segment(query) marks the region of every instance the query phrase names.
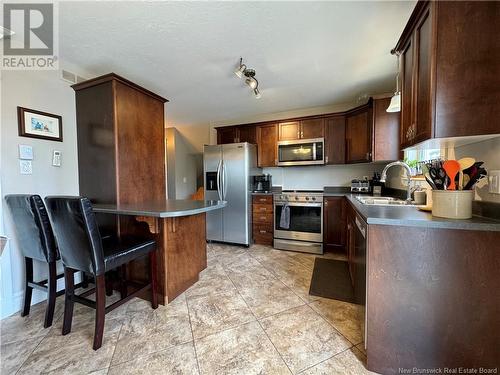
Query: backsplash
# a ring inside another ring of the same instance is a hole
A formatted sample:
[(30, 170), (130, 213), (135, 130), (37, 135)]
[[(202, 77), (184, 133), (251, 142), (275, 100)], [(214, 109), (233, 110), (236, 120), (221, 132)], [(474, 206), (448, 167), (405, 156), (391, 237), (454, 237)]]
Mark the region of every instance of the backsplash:
[(362, 178), (365, 176), (372, 177), (374, 172), (381, 172), (385, 164), (352, 164), (348, 165), (318, 166), (288, 167), (284, 167), (264, 168), (262, 172), (273, 176), (273, 186), (281, 186), (286, 190), (318, 190), (322, 189), (326, 186), (350, 186), (351, 180), (355, 178)]

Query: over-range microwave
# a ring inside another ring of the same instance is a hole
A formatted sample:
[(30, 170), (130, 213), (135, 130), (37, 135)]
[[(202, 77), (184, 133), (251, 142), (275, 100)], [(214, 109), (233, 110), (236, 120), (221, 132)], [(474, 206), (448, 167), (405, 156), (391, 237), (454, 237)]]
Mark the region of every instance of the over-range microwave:
[(324, 138), (317, 138), (315, 139), (307, 139), (284, 141), (279, 141), (277, 146), (278, 160), (277, 166), (289, 166), (312, 165), (324, 164), (325, 157), (324, 154)]

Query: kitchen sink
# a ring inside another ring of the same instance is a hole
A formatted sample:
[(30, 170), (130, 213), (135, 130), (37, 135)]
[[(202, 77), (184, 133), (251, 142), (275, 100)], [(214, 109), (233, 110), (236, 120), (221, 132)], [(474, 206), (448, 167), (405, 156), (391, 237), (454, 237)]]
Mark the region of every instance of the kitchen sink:
[(399, 199), (391, 197), (379, 197), (369, 196), (367, 197), (363, 196), (359, 196), (355, 198), (363, 204), (369, 205), (384, 206), (394, 206), (411, 207), (415, 207), (415, 205), (413, 204), (409, 204), (404, 200)]

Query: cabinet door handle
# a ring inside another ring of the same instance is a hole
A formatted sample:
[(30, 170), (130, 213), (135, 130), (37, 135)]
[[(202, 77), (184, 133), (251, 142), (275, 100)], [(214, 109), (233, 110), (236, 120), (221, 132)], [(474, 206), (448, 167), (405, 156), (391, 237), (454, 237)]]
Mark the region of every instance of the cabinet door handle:
[(261, 211), (267, 211), (267, 208), (263, 207), (264, 208), (260, 208)]
[(266, 202), (268, 200), (265, 198), (260, 198), (259, 200), (262, 202)]
[(325, 158), (325, 163), (328, 164), (329, 159), (327, 155)]
[(261, 220), (265, 220), (267, 218), (265, 216), (261, 216), (260, 218)]
[(260, 233), (263, 234), (267, 233), (267, 231), (265, 230), (259, 230)]
[(369, 152), (367, 152), (366, 155), (366, 159), (369, 161), (371, 157), (371, 153)]

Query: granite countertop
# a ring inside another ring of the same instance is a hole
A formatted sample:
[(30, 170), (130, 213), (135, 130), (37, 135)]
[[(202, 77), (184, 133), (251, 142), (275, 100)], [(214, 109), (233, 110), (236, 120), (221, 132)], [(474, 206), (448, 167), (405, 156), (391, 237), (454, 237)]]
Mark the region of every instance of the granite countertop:
[(275, 193), (272, 192), (252, 192), (251, 194), (256, 196), (260, 195), (271, 196)]
[(367, 224), (391, 225), (421, 227), (428, 227), (446, 229), (478, 230), (485, 231), (500, 231), (500, 220), (496, 220), (491, 218), (475, 215), (470, 219), (462, 220), (441, 218), (433, 216), (430, 212), (425, 212), (420, 210), (416, 207), (380, 206), (363, 204), (355, 198), (360, 194), (354, 194), (350, 193), (349, 188), (344, 188), (325, 188), (324, 196), (345, 196), (360, 216), (365, 220)]
[(208, 200), (204, 201), (198, 200), (179, 200), (169, 199), (164, 201), (140, 203), (115, 205), (99, 204), (93, 204), (93, 212), (125, 215), (144, 216), (164, 218), (186, 216), (194, 215), (214, 210), (220, 209), (226, 206), (227, 202), (223, 201), (218, 201)]

